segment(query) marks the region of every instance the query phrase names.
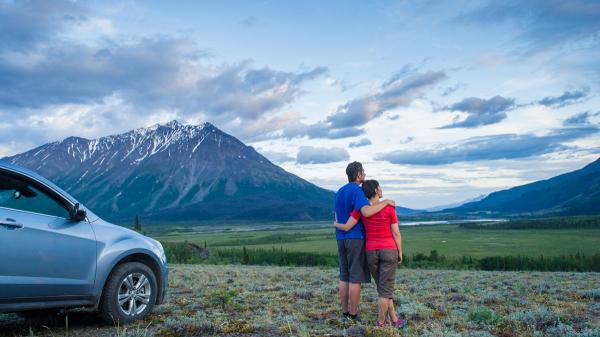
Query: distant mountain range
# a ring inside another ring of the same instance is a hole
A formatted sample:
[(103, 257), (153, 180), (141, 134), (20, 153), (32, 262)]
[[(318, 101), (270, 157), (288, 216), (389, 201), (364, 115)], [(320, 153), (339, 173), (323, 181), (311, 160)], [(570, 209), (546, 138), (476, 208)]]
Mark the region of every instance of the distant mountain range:
[(465, 214), (485, 214), (508, 215), (537, 216), (564, 215), (579, 215), (600, 214), (600, 158), (583, 168), (575, 171), (544, 180), (492, 193), (488, 196), (479, 201), (467, 203), (456, 208), (447, 209), (442, 212)]
[(69, 192), (103, 218), (117, 222), (130, 222), (135, 215), (140, 215), (143, 220), (162, 223), (179, 222), (194, 222), (216, 220), (257, 221), (292, 221), (333, 219), (333, 192), (319, 187), (276, 166), (252, 148), (208, 123), (196, 126), (172, 122), (93, 140), (75, 137), (47, 144), (3, 160), (31, 169), (50, 179)]
[(421, 210), (413, 209), (400, 206), (396, 206), (396, 211), (397, 215), (409, 215), (418, 214), (426, 212), (427, 211)]
[(488, 195), (479, 195), (479, 196), (465, 200), (461, 202), (442, 205), (437, 206), (429, 208), (428, 208), (424, 211), (430, 212), (434, 212), (443, 210), (453, 208), (459, 207), (467, 203), (469, 203), (479, 201), (486, 197)]
[[(298, 221), (329, 220), (333, 218), (334, 192), (319, 187), (275, 165), (252, 148), (208, 123), (200, 125), (184, 125), (176, 121), (92, 140), (76, 137), (69, 137), (2, 160), (31, 169), (52, 180), (105, 219), (121, 223), (129, 223), (135, 215), (141, 216), (143, 221), (158, 223), (196, 223), (204, 221)], [(498, 216), (521, 216), (600, 214), (600, 158), (584, 168), (552, 178), (478, 197), (459, 204), (441, 206), (427, 210), (416, 210), (397, 206), (398, 215), (440, 214)]]

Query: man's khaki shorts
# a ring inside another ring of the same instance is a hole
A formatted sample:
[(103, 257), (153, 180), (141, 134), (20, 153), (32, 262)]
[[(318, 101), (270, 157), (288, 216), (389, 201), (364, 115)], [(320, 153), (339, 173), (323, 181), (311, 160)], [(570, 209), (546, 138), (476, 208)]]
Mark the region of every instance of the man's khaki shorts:
[(368, 266), (377, 286), (377, 291), (380, 298), (387, 298), (391, 299), (393, 296), (396, 270), (399, 258), (397, 250), (380, 249), (380, 250), (367, 251), (367, 256)]

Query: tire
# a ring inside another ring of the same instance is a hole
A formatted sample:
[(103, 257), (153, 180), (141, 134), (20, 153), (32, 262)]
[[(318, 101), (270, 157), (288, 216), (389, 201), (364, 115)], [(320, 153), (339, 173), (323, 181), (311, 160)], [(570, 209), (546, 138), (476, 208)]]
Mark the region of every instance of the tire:
[(156, 277), (152, 271), (147, 265), (137, 262), (129, 262), (118, 266), (110, 275), (105, 285), (102, 295), (99, 307), (99, 313), (103, 320), (109, 324), (116, 325), (121, 325), (145, 318), (152, 310), (156, 301), (158, 290)]

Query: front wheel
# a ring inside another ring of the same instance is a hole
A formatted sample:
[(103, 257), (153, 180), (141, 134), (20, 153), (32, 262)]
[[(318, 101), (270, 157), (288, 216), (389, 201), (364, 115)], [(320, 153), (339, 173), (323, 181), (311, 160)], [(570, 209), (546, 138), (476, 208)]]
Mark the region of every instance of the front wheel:
[(102, 296), (99, 309), (100, 314), (105, 321), (110, 324), (126, 324), (139, 319), (146, 317), (152, 310), (156, 301), (157, 293), (157, 284), (156, 277), (152, 271), (147, 265), (137, 262), (130, 262), (118, 266), (111, 274), (105, 286)]

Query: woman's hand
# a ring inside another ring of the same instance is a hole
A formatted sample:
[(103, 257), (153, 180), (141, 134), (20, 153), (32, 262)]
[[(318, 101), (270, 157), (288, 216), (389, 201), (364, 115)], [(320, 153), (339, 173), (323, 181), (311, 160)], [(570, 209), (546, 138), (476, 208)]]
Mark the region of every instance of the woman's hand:
[(403, 262), (403, 254), (402, 250), (398, 250), (399, 258), (398, 260), (400, 264), (401, 263)]

